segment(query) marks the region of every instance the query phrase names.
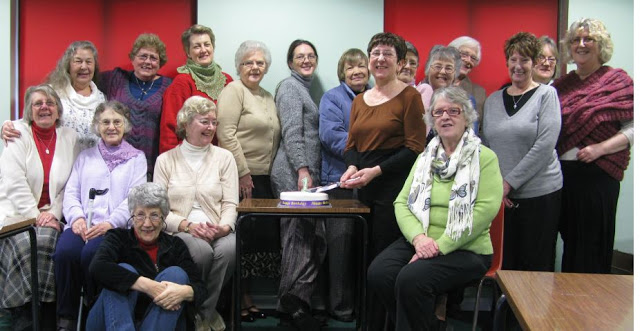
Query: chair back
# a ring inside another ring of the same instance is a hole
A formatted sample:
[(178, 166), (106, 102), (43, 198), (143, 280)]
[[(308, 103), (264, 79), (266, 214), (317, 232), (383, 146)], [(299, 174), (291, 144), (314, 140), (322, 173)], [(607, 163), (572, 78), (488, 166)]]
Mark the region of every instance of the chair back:
[(502, 203), (497, 214), (492, 222), (490, 229), (490, 235), (492, 243), (493, 251), (492, 263), (491, 266), (485, 275), (487, 276), (495, 278), (495, 274), (497, 270), (501, 270), (502, 265), (503, 253), (503, 246), (504, 224), (504, 203)]

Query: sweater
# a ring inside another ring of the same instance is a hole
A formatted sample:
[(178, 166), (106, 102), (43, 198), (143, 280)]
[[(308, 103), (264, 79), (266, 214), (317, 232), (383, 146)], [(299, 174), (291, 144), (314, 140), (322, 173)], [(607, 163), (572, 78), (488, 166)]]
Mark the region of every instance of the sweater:
[[(176, 75), (171, 85), (165, 91), (163, 97), (162, 112), (160, 122), (160, 134), (159, 153), (163, 153), (177, 146), (180, 142), (176, 134), (177, 122), (177, 115), (186, 100), (192, 96), (201, 96), (211, 100), (207, 94), (197, 89), (195, 82), (189, 74), (184, 73)], [(226, 78), (225, 86), (233, 80), (229, 75), (223, 72)], [(213, 145), (217, 145), (217, 139), (214, 137)], [(217, 102), (217, 100), (212, 101)]]
[(218, 100), (218, 122), (217, 135), (219, 146), (232, 152), (238, 169), (238, 176), (241, 177), (247, 174), (258, 175), (269, 175), (274, 157), (280, 141), (280, 124), (273, 96), (267, 91), (262, 88), (255, 94), (244, 85), (242, 81), (235, 81), (228, 84), (221, 93)]
[(478, 129), (475, 130), (477, 133), (482, 130), (482, 122), (484, 105), (487, 97), (486, 94), (486, 90), (481, 86), (472, 82), (467, 75), (461, 82), (460, 80), (459, 86), (467, 92), (469, 96), (475, 98), (475, 108), (477, 112), (478, 116)]
[(55, 90), (60, 97), (62, 105), (62, 114), (60, 119), (63, 126), (74, 129), (77, 132), (81, 151), (82, 150), (95, 146), (97, 142), (100, 138), (91, 130), (95, 110), (99, 104), (105, 101), (105, 96), (91, 80), (90, 84), (92, 93), (88, 96), (79, 95), (70, 84), (62, 91)]
[(354, 92), (344, 81), (340, 85), (326, 92), (321, 99), (319, 109), (319, 134), (322, 145), (321, 152), (322, 163), (321, 168), (321, 184), (325, 185), (329, 183), (339, 181), (346, 168), (343, 156), (346, 144), (350, 122), (350, 114), (353, 101), (356, 96)]
[[(141, 247), (132, 229), (112, 229), (107, 232), (104, 240), (100, 245), (93, 258), (89, 267), (89, 272), (99, 286), (121, 293), (127, 293), (140, 276), (153, 279), (161, 272), (170, 266), (176, 266), (185, 271), (189, 279), (188, 285), (193, 288), (193, 301), (187, 304), (195, 310), (203, 303), (207, 296), (207, 291), (196, 265), (192, 259), (186, 244), (179, 238), (160, 232), (157, 242), (158, 246), (157, 263), (154, 264), (150, 257)], [(140, 295), (136, 304), (135, 315), (139, 319), (153, 301), (146, 295)], [(118, 265), (120, 263), (126, 263), (135, 268), (138, 274), (130, 271)]]
[(170, 233), (178, 232), (178, 227), (181, 221), (187, 219), (196, 201), (197, 201), (209, 220), (218, 225), (228, 225), (234, 231), (237, 214), (236, 209), (238, 202), (238, 177), (237, 168), (232, 153), (224, 149), (211, 145), (202, 161), (202, 165), (195, 171), (190, 167), (179, 146), (159, 156), (156, 162), (154, 173), (154, 182), (158, 183), (167, 189), (169, 199), (170, 211), (165, 220), (167, 225), (166, 231)]
[[(146, 182), (147, 163), (144, 153), (140, 152), (137, 156), (117, 166), (110, 172), (99, 151), (98, 145), (80, 153), (74, 165), (66, 187), (63, 204), (63, 212), (67, 223), (64, 230), (71, 228), (73, 223), (79, 218), (84, 218), (88, 223), (89, 201), (89, 192), (91, 188), (100, 190), (109, 189), (106, 194), (95, 197), (93, 205), (93, 215), (92, 224), (98, 224), (102, 222), (109, 222), (113, 228), (129, 228), (128, 220), (130, 216), (127, 202), (130, 189)], [(123, 140), (121, 144), (128, 144)]]
[(131, 88), (130, 77), (135, 73), (126, 71), (120, 68), (115, 68), (114, 70), (101, 73), (100, 77), (101, 79), (100, 87), (106, 96), (108, 100), (116, 100), (126, 105), (130, 110), (130, 121), (133, 129), (125, 136), (126, 140), (135, 148), (144, 152), (147, 160), (147, 178), (151, 181), (155, 161), (158, 155), (160, 138), (159, 125), (162, 108), (164, 91), (168, 88), (172, 81), (169, 77), (160, 77), (155, 82), (158, 86), (157, 91), (144, 100), (139, 100), (139, 96), (131, 94)]
[(554, 192), (562, 188), (563, 181), (560, 164), (555, 148), (561, 125), (559, 100), (555, 89), (547, 85), (540, 85), (528, 101), (522, 105), (518, 104), (519, 110), (513, 116), (509, 117), (505, 107), (502, 94), (504, 90), (499, 90), (491, 94), (484, 105), (483, 143), (494, 151), (498, 157), (502, 175), (512, 188), (509, 196), (513, 198), (528, 198), (537, 197)]
[[(0, 228), (5, 225), (5, 218), (9, 216), (24, 218), (36, 218), (41, 212), (37, 206), (42, 193), (44, 178), (44, 172), (32, 132), (31, 127), (21, 120), (15, 120), (12, 125), (21, 133), (20, 137), (16, 138), (5, 147), (0, 158)], [(65, 188), (75, 160), (80, 148), (76, 132), (70, 128), (58, 127), (56, 133), (55, 150), (49, 174), (49, 188), (50, 206), (43, 206), (42, 211), (47, 211), (53, 214), (58, 220), (62, 220), (62, 210)]]
[(298, 191), (298, 168), (308, 167), (314, 186), (320, 183), (320, 161), (319, 116), (318, 108), (308, 92), (311, 84), (311, 79), (305, 79), (293, 70), (292, 75), (280, 82), (276, 92), (276, 105), (281, 124), (281, 143), (276, 153), (271, 174), (272, 189), (277, 197), (281, 191)]
[(354, 165), (359, 169), (380, 166), (383, 174), (400, 174), (405, 176), (419, 153), (423, 151), (426, 144), (426, 126), (423, 120), (424, 110), (420, 93), (413, 87), (407, 86), (397, 96), (379, 105), (369, 107), (364, 100), (364, 93), (357, 96), (354, 100), (351, 113), (349, 133), (344, 156), (347, 166)]
[[(466, 250), (479, 254), (485, 255), (493, 253), (492, 244), (489, 232), (490, 225), (497, 214), (502, 202), (502, 179), (496, 155), (493, 151), (486, 147), (482, 146), (480, 152), (480, 173), (477, 196), (473, 210), (473, 222), (471, 234), (466, 230), (456, 242), (445, 234), (448, 217), (450, 196), (454, 178), (443, 180), (437, 174), (434, 178), (431, 194), (431, 206), (429, 216), (429, 226), (427, 230), (428, 236), (436, 241), (441, 253), (445, 255), (458, 250)], [(425, 234), (422, 222), (409, 210), (408, 201), (416, 165), (416, 160), (400, 193), (394, 202), (394, 207), (398, 225), (405, 238), (411, 243), (416, 235)]]

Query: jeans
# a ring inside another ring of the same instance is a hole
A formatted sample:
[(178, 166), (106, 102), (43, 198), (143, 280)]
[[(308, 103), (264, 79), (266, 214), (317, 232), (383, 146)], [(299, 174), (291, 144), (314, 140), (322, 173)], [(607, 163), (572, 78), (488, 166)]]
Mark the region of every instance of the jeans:
[[(131, 290), (126, 293), (120, 293), (104, 288), (90, 312), (87, 319), (86, 326), (87, 330), (186, 330), (186, 320), (182, 312), (184, 304), (181, 305), (179, 310), (175, 311), (166, 310), (157, 305), (151, 303), (147, 309), (143, 321), (134, 322), (134, 311), (137, 300), (139, 294), (147, 295), (134, 290)], [(176, 266), (172, 266), (159, 273), (155, 279), (157, 282), (167, 281), (183, 285), (189, 282), (188, 276), (184, 270)], [(121, 263), (120, 266), (136, 273), (138, 272), (129, 264)]]

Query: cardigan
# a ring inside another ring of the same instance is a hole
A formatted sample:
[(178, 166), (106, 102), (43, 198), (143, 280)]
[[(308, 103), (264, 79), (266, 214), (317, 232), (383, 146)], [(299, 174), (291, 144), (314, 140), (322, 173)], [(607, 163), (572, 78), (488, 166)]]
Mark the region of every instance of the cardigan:
[(162, 108), (164, 91), (168, 88), (172, 81), (169, 77), (160, 77), (154, 82), (159, 85), (157, 91), (144, 100), (139, 100), (139, 98), (131, 93), (131, 84), (130, 78), (134, 73), (116, 67), (114, 70), (100, 73), (100, 87), (106, 96), (108, 100), (116, 100), (126, 105), (130, 110), (130, 120), (132, 129), (124, 138), (135, 148), (144, 152), (147, 160), (147, 167), (148, 179), (151, 180), (155, 161), (158, 155), (160, 135), (159, 128), (160, 119)]
[(74, 129), (78, 134), (80, 149), (83, 150), (95, 146), (99, 138), (91, 129), (95, 110), (99, 104), (105, 102), (105, 96), (98, 88), (93, 81), (90, 82), (91, 94), (88, 96), (79, 95), (70, 84), (62, 91), (56, 90), (60, 98), (62, 105), (62, 114), (60, 119), (63, 126)]
[(486, 94), (486, 90), (481, 86), (472, 82), (467, 75), (464, 79), (459, 82), (459, 87), (460, 87), (467, 92), (469, 96), (476, 100), (474, 105), (478, 116), (478, 129), (475, 130), (477, 133), (482, 130), (482, 122), (484, 105), (487, 97)]
[(238, 176), (241, 177), (247, 174), (258, 175), (269, 175), (274, 157), (280, 141), (280, 124), (273, 96), (267, 91), (260, 87), (260, 91), (255, 94), (245, 86), (241, 80), (229, 83), (222, 91), (218, 100), (218, 122), (217, 135), (219, 146), (232, 152), (238, 169)]
[[(450, 196), (454, 178), (445, 180), (436, 175), (433, 181), (431, 195), (431, 205), (429, 217), (429, 225), (426, 235), (435, 240), (441, 253), (445, 255), (457, 250), (467, 250), (478, 254), (487, 255), (493, 253), (492, 244), (489, 232), (490, 225), (497, 214), (502, 202), (502, 179), (496, 154), (486, 146), (481, 146), (480, 153), (480, 173), (477, 197), (473, 209), (473, 222), (471, 232), (465, 231), (457, 241), (452, 240), (445, 232), (448, 217)], [(400, 229), (407, 241), (412, 242), (415, 236), (425, 233), (422, 222), (409, 210), (408, 200), (415, 170), (418, 161), (416, 160), (405, 183), (394, 203), (396, 218)]]
[(187, 219), (196, 200), (210, 221), (218, 225), (229, 225), (234, 232), (237, 215), (236, 208), (238, 201), (239, 182), (237, 168), (231, 152), (216, 146), (211, 145), (203, 159), (202, 164), (195, 173), (187, 162), (179, 146), (159, 156), (156, 162), (154, 173), (154, 182), (158, 183), (167, 189), (169, 199), (170, 211), (165, 220), (167, 225), (166, 231), (170, 233), (178, 232), (178, 227), (181, 221)]
[(527, 102), (520, 106), (519, 110), (511, 117), (507, 114), (503, 99), (503, 90), (499, 90), (491, 94), (485, 104), (484, 114), (483, 143), (494, 151), (499, 158), (502, 175), (512, 188), (509, 196), (513, 198), (528, 198), (537, 197), (554, 192), (562, 188), (563, 181), (561, 169), (555, 148), (561, 125), (560, 104), (555, 88), (545, 85), (540, 85)]
[(276, 92), (276, 104), (281, 124), (282, 141), (276, 153), (271, 174), (272, 189), (277, 197), (282, 191), (298, 191), (298, 170), (303, 167), (308, 167), (314, 186), (319, 185), (321, 160), (320, 162), (319, 117), (318, 107), (311, 97), (309, 91), (311, 79), (306, 79), (293, 70), (291, 76), (280, 82)]
[[(190, 74), (184, 73), (177, 74), (171, 84), (165, 91), (163, 96), (162, 113), (160, 120), (160, 133), (159, 154), (163, 153), (177, 146), (180, 142), (176, 134), (177, 122), (177, 116), (185, 101), (192, 96), (201, 96), (211, 100), (207, 94), (197, 89), (194, 81)], [(223, 72), (226, 78), (225, 86), (233, 80), (229, 74)], [(217, 145), (217, 138), (214, 137), (213, 145)], [(212, 101), (217, 102), (217, 100)]]
[(47, 211), (53, 214), (58, 220), (62, 220), (62, 205), (66, 182), (69, 177), (75, 160), (80, 148), (76, 132), (72, 129), (65, 127), (56, 128), (55, 150), (49, 174), (49, 187), (50, 205), (39, 210), (37, 206), (42, 194), (44, 177), (44, 171), (34, 139), (31, 127), (22, 120), (17, 120), (12, 123), (20, 133), (20, 137), (16, 138), (5, 147), (0, 158), (0, 229), (4, 224), (5, 217), (37, 218), (41, 211)]
[[(80, 153), (74, 165), (66, 187), (63, 204), (63, 212), (67, 223), (65, 230), (71, 227), (77, 219), (83, 218), (88, 222), (89, 202), (89, 192), (91, 188), (100, 190), (109, 189), (104, 195), (96, 196), (93, 205), (93, 213), (92, 224), (98, 224), (102, 222), (109, 222), (113, 228), (127, 228), (130, 215), (127, 203), (130, 189), (146, 182), (147, 163), (144, 153), (140, 152), (137, 156), (117, 166), (110, 172), (99, 151), (98, 145)], [(129, 144), (123, 140), (121, 144)]]
[[(319, 134), (322, 145), (321, 152), (322, 163), (321, 168), (321, 184), (325, 185), (330, 183), (339, 181), (342, 175), (346, 170), (343, 154), (346, 146), (350, 121), (350, 116), (353, 100), (356, 96), (353, 90), (343, 81), (340, 85), (326, 92), (321, 99), (319, 109)], [(365, 90), (370, 89), (367, 84)]]
[[(185, 271), (189, 279), (188, 285), (193, 288), (193, 301), (186, 304), (196, 309), (203, 303), (207, 296), (207, 291), (196, 265), (192, 259), (186, 244), (179, 238), (160, 232), (157, 241), (158, 246), (157, 263), (153, 263), (149, 255), (141, 247), (139, 242), (135, 236), (134, 228), (129, 229), (112, 229), (107, 232), (103, 241), (100, 245), (92, 259), (89, 269), (90, 274), (100, 286), (121, 293), (127, 293), (139, 277), (145, 277), (153, 280), (161, 272), (170, 266), (176, 266)], [(136, 317), (145, 313), (146, 307), (153, 302), (147, 295), (140, 295), (136, 305)], [(127, 263), (136, 269), (137, 274), (118, 265), (120, 263)]]

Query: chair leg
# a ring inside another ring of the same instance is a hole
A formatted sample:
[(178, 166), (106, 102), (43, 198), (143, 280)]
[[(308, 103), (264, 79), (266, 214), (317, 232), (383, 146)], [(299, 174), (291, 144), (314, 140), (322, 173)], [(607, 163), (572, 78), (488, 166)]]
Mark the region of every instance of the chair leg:
[(497, 301), (493, 321), (493, 330), (496, 331), (505, 329), (506, 315), (506, 311), (508, 307), (508, 303), (507, 302), (506, 297), (503, 293)]
[(480, 281), (477, 288), (476, 298), (474, 310), (473, 320), (472, 327), (472, 331), (475, 331), (477, 327), (477, 323), (479, 312), (479, 308), (481, 293), (485, 278), (484, 278), (480, 280)]

